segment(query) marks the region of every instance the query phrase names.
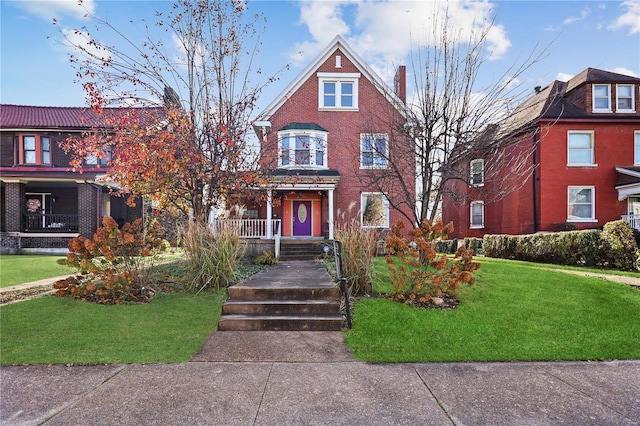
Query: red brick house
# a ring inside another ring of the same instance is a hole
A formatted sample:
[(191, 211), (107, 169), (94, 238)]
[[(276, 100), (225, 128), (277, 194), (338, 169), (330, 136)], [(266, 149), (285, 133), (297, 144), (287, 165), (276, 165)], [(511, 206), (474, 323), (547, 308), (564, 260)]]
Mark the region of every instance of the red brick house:
[[(348, 44), (338, 35), (261, 113), (254, 122), (254, 128), (261, 143), (261, 167), (268, 171), (270, 178), (267, 201), (250, 212), (253, 217), (281, 219), (281, 237), (295, 239), (333, 238), (335, 222), (359, 214), (360, 226), (385, 230), (398, 220), (408, 221), (400, 210), (392, 207), (395, 194), (391, 188), (384, 192), (364, 184), (362, 177), (368, 173), (384, 173), (395, 153), (410, 145), (394, 140), (391, 123), (406, 123), (402, 113), (406, 94), (405, 67), (400, 67), (396, 77), (396, 91), (389, 88)], [(409, 181), (415, 181), (415, 160), (411, 154), (411, 160), (405, 165)], [(355, 207), (348, 216), (349, 206), (353, 202)], [(266, 234), (273, 235), (277, 230), (269, 229)]]
[(106, 159), (88, 158), (81, 173), (72, 170), (69, 164), (72, 154), (65, 154), (57, 143), (71, 136), (78, 136), (89, 130), (102, 127), (101, 120), (90, 108), (76, 107), (53, 107), (10, 105), (2, 104), (0, 108), (0, 228), (3, 252), (28, 251), (55, 251), (66, 252), (69, 239), (81, 235), (90, 237), (102, 223), (102, 216), (110, 216), (122, 223), (141, 216), (140, 207), (131, 208), (126, 205), (124, 197), (110, 196), (108, 184), (99, 179), (107, 172)]
[[(469, 179), (452, 182), (449, 189), (460, 197), (447, 196), (443, 203), (443, 218), (445, 222), (453, 221), (456, 229), (453, 238), (481, 237), (485, 234), (526, 234), (567, 229), (599, 228), (609, 221), (625, 219), (635, 228), (640, 229), (640, 99), (640, 79), (597, 69), (588, 68), (567, 82), (556, 81), (543, 88), (538, 87), (535, 94), (497, 127), (522, 128), (514, 131), (512, 137), (518, 137), (518, 144), (511, 149), (525, 154), (534, 171), (517, 189), (498, 201), (488, 201), (483, 197), (491, 191), (491, 183), (484, 179), (484, 171), (491, 166), (492, 157), (467, 158), (465, 165)], [(509, 175), (509, 170), (502, 170), (504, 177)]]

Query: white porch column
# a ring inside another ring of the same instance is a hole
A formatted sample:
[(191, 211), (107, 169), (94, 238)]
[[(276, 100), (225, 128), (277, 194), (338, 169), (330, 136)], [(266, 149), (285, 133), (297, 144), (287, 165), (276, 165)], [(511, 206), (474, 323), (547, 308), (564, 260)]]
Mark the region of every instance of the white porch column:
[(328, 193), (328, 219), (329, 235), (329, 239), (333, 239), (334, 237), (334, 190), (329, 188)]
[(267, 239), (269, 239), (273, 238), (273, 234), (272, 217), (273, 216), (272, 209), (272, 191), (270, 188), (267, 192), (267, 210), (266, 214), (267, 218), (266, 225), (266, 235)]

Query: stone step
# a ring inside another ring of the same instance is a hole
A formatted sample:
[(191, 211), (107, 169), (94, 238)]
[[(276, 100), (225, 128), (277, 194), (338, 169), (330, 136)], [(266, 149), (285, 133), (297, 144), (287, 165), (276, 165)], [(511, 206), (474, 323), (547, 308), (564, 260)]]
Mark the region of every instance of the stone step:
[(289, 241), (283, 241), (280, 250), (280, 260), (284, 261), (303, 260), (314, 260), (319, 258), (323, 254), (322, 247), (323, 243), (316, 241), (311, 242)]
[(272, 286), (261, 286), (259, 282), (252, 285), (246, 285), (232, 286), (228, 288), (228, 296), (229, 300), (234, 300), (238, 299), (243, 300), (340, 300), (340, 290), (338, 286), (334, 284), (322, 287), (298, 286), (292, 285), (280, 286), (276, 284)]
[(221, 331), (260, 331), (264, 330), (275, 331), (340, 331), (342, 328), (342, 318), (338, 315), (317, 315), (309, 316), (297, 315), (277, 316), (279, 315), (268, 316), (246, 315), (225, 315), (220, 317), (218, 328)]
[(230, 299), (224, 303), (222, 310), (222, 315), (232, 315), (237, 314), (254, 315), (340, 315), (340, 300), (248, 300)]

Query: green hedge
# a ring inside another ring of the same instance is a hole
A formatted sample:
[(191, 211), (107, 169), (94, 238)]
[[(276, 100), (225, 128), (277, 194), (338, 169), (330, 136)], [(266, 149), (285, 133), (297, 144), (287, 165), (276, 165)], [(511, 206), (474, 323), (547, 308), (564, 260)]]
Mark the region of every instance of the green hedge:
[(502, 235), (485, 235), (483, 245), (484, 254), (488, 257), (503, 258), (545, 263), (605, 267), (626, 270), (634, 270), (637, 257), (637, 248), (632, 230), (627, 222), (621, 220), (612, 222), (606, 224), (603, 231), (591, 230), (544, 233), (518, 236)]

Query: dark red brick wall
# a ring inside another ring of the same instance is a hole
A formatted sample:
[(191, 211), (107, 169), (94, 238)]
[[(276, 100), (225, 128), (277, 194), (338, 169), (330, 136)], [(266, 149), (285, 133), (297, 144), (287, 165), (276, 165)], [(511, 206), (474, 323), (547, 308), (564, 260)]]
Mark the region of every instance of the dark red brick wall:
[[(373, 187), (363, 187), (359, 178), (360, 152), (360, 134), (372, 132), (389, 133), (389, 121), (400, 121), (399, 114), (370, 81), (362, 74), (358, 84), (358, 111), (318, 111), (318, 78), (315, 72), (334, 72), (353, 73), (360, 72), (355, 65), (348, 60), (347, 56), (338, 50), (325, 61), (296, 92), (292, 94), (280, 108), (276, 110), (270, 118), (272, 125), (267, 144), (263, 146), (263, 160), (265, 165), (272, 168), (277, 166), (277, 131), (292, 122), (313, 122), (328, 130), (328, 167), (339, 171), (341, 178), (334, 194), (337, 221), (340, 212), (347, 212), (352, 201), (356, 203), (353, 215), (360, 209), (360, 193), (365, 192), (377, 192)], [(412, 197), (415, 198), (415, 179), (413, 175), (413, 155), (410, 163), (405, 165), (408, 174), (406, 178), (411, 181)], [(400, 212), (390, 210), (390, 223), (404, 219)], [(335, 69), (336, 55), (342, 55), (342, 68)]]

